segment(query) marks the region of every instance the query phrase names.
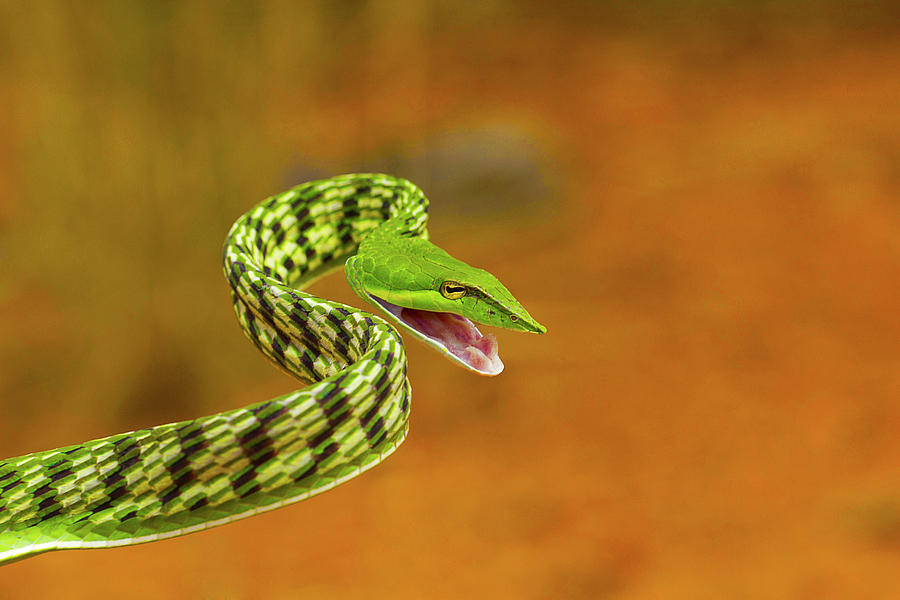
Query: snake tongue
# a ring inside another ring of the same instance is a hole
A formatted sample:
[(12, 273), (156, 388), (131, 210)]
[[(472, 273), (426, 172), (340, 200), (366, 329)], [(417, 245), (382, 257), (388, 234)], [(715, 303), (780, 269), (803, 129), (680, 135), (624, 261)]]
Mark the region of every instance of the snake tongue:
[(465, 317), (451, 313), (431, 311), (401, 307), (376, 298), (381, 305), (402, 323), (434, 345), (438, 345), (456, 360), (480, 374), (493, 376), (502, 372), (504, 366), (498, 355), (498, 342), (493, 334), (482, 335), (472, 321)]

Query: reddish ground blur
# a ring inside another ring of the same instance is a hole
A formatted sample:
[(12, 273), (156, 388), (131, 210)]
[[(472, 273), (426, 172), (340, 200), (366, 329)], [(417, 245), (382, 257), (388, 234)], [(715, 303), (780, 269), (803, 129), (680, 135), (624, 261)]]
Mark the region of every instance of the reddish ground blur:
[[(33, 64), (23, 59), (6, 83), (19, 99), (14, 136), (0, 154), (7, 177), (0, 188), (0, 234), (31, 240), (34, 265), (21, 259), (12, 279), (0, 285), (0, 408), (0, 452), (10, 455), (251, 402), (293, 389), (291, 382), (266, 367), (237, 331), (218, 272), (219, 236), (240, 211), (272, 189), (285, 162), (320, 145), (328, 160), (374, 150), (398, 136), (503, 120), (539, 139), (547, 158), (548, 197), (524, 218), (511, 208), (485, 223), (451, 215), (432, 225), (433, 238), (455, 255), (495, 272), (550, 331), (543, 337), (498, 332), (507, 371), (494, 380), (473, 377), (419, 346), (408, 347), (414, 398), (411, 435), (395, 456), (365, 476), (300, 505), (200, 534), (134, 548), (46, 555), (0, 568), (0, 598), (176, 597), (243, 598), (892, 598), (900, 595), (900, 46), (896, 36), (809, 27), (735, 39), (729, 31), (697, 29), (690, 35), (600, 32), (560, 22), (527, 22), (438, 33), (425, 44), (377, 38), (367, 46), (349, 44), (341, 76), (306, 96), (278, 80), (265, 89), (265, 109), (242, 131), (216, 138), (223, 145), (257, 135), (276, 145), (242, 168), (237, 147), (197, 151), (224, 170), (182, 190), (176, 178), (158, 193), (181, 198), (179, 211), (157, 208), (148, 227), (170, 227), (171, 240), (195, 235), (184, 246), (211, 246), (171, 282), (157, 273), (177, 268), (177, 251), (148, 251), (139, 277), (113, 282), (126, 290), (92, 314), (99, 295), (66, 304), (83, 279), (92, 291), (106, 285), (100, 270), (128, 271), (114, 252), (135, 242), (125, 234), (76, 255), (42, 256), (37, 241), (52, 213), (31, 207), (42, 185), (28, 164), (35, 133)], [(262, 182), (236, 184), (210, 226), (199, 226), (187, 194), (215, 195), (218, 178), (253, 181), (259, 166)], [(324, 295), (356, 303), (338, 275), (316, 288)], [(123, 134), (122, 152), (138, 146), (163, 117), (152, 117), (146, 130)], [(83, 188), (136, 184), (146, 168), (108, 184), (84, 175)], [(125, 303), (144, 294), (144, 279), (166, 286), (131, 312)], [(269, 68), (297, 69), (291, 58), (262, 49)], [(149, 173), (178, 172), (179, 159), (156, 156)], [(81, 223), (74, 232), (81, 245), (107, 236)], [(219, 130), (229, 113), (211, 100), (209, 128)], [(111, 200), (90, 206), (94, 216), (121, 209)], [(189, 135), (176, 148), (188, 154), (205, 143)], [(185, 17), (176, 24), (205, 31), (205, 20)], [(186, 408), (175, 401), (181, 396), (202, 398)], [(253, 115), (258, 99), (237, 104)], [(4, 242), (0, 261), (18, 251)], [(74, 166), (63, 183), (81, 182)], [(279, 151), (278, 165), (260, 166)]]

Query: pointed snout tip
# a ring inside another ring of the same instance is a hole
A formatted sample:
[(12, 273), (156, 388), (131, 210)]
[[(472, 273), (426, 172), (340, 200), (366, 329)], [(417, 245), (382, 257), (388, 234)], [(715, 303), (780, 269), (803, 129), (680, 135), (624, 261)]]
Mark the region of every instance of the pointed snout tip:
[(539, 334), (543, 334), (547, 332), (547, 328), (541, 324), (536, 321), (532, 320), (529, 322), (525, 323), (527, 332)]

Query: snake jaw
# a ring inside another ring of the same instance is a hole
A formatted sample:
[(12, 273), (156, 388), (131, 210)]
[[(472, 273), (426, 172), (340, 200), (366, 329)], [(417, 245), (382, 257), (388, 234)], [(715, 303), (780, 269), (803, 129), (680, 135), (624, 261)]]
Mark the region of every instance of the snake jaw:
[(370, 294), (370, 298), (406, 329), (447, 356), (471, 370), (482, 375), (493, 376), (500, 374), (503, 370), (504, 366), (498, 355), (498, 342), (493, 334), (482, 334), (470, 319), (453, 313), (432, 311), (401, 307)]

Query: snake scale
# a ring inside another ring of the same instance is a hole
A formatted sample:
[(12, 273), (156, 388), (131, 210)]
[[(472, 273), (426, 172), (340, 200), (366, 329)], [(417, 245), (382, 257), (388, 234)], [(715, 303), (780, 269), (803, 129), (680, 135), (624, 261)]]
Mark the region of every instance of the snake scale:
[[(112, 547), (153, 541), (199, 531), (293, 503), (332, 488), (386, 459), (404, 439), (407, 431), (411, 392), (400, 328), (464, 367), (487, 376), (502, 371), (494, 335), (481, 335), (474, 323), (537, 333), (545, 331), (494, 276), (455, 259), (427, 240), (428, 199), (413, 183), (389, 175), (349, 174), (303, 184), (264, 200), (236, 221), (225, 240), (223, 263), (237, 317), (243, 332), (275, 365), (311, 385), (275, 399), (187, 421), (163, 425), (0, 461), (0, 565), (50, 550)], [(303, 291), (313, 280), (342, 265), (353, 291), (382, 311), (384, 318)]]

